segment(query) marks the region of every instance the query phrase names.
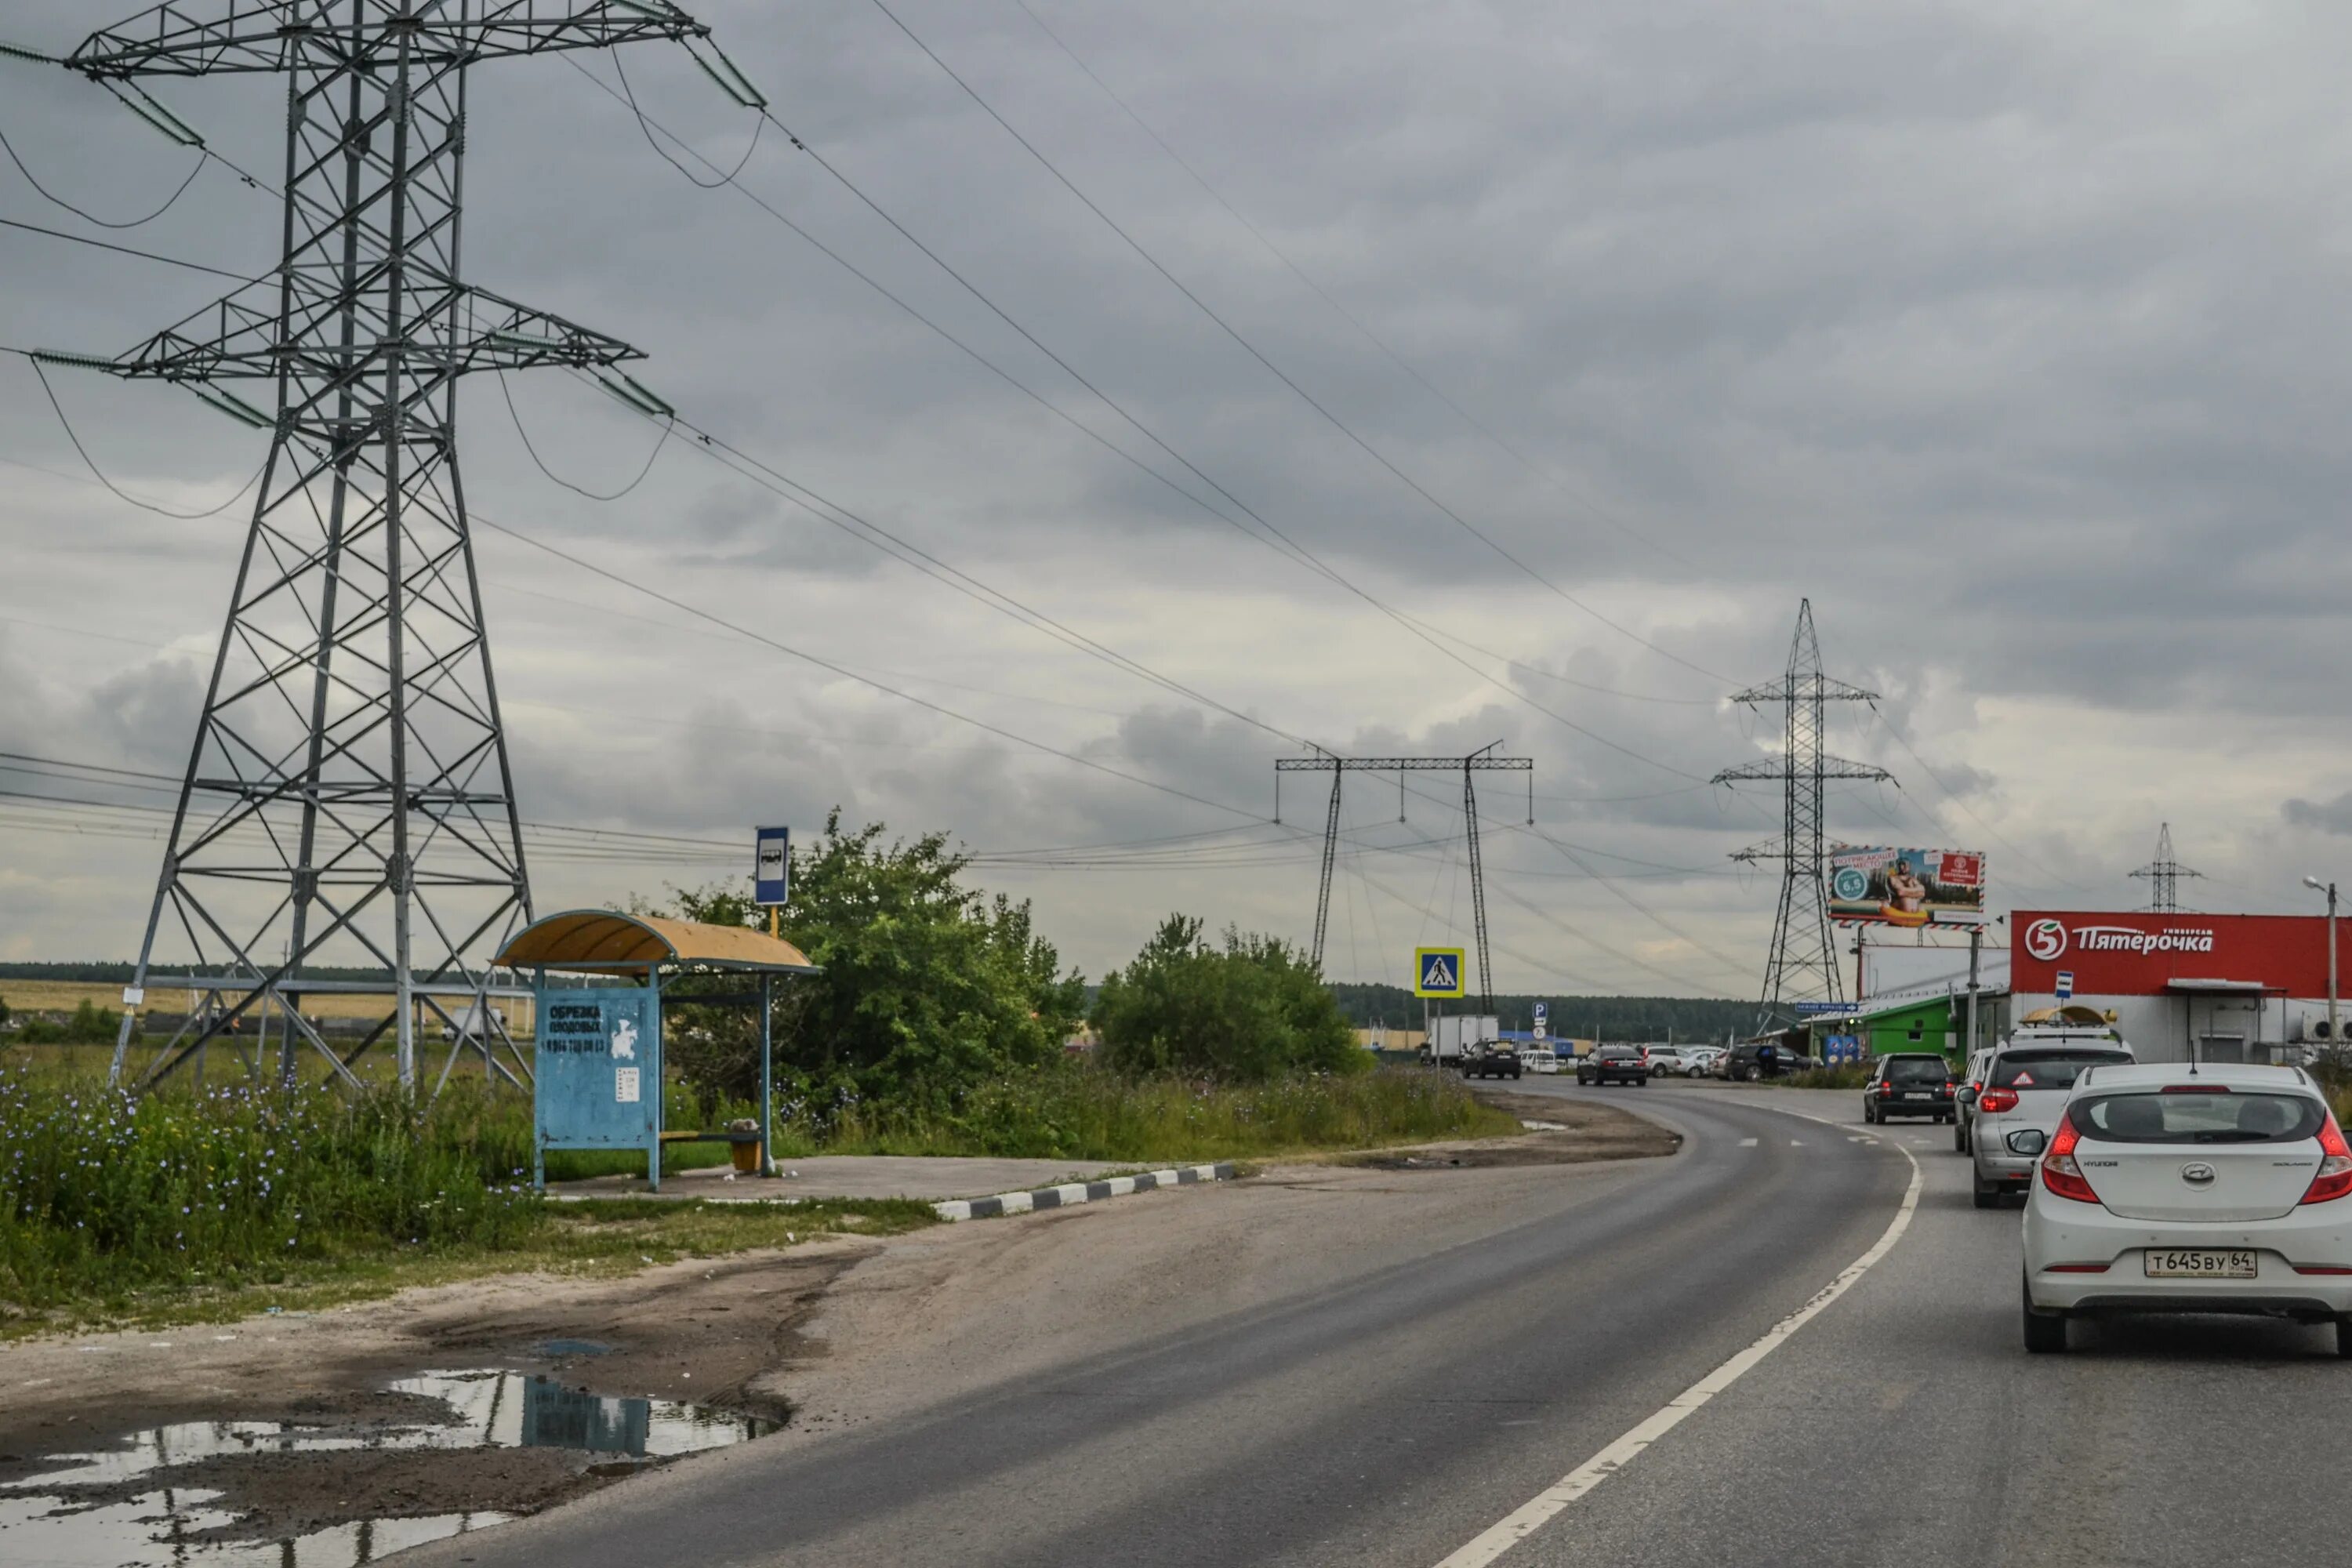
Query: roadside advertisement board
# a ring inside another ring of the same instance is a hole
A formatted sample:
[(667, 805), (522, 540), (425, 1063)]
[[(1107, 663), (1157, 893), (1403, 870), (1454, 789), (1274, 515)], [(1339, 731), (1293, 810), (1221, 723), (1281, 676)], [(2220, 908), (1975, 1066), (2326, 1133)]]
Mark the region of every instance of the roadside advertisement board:
[[(2327, 984), (2326, 921), (2324, 916), (2170, 914), (2019, 910), (2011, 916), (2011, 983), (2016, 993), (2092, 997), (2162, 994), (2173, 980), (2252, 982), (2300, 999), (2325, 996)], [(2344, 973), (2352, 973), (2352, 942), (2339, 936), (2346, 948)]]
[(1985, 860), (1980, 852), (1900, 847), (1839, 846), (1829, 852), (1827, 872), (1830, 915), (1837, 922), (1919, 927), (1933, 924), (1977, 925), (1985, 921)]

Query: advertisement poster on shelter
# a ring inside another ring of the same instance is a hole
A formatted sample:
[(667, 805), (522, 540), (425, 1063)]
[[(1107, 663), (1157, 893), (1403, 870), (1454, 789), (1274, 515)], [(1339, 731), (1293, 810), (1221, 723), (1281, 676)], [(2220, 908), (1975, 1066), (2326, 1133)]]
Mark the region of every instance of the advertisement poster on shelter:
[(1840, 846), (1828, 854), (1828, 888), (1831, 917), (1841, 922), (1919, 927), (1930, 924), (1979, 925), (1986, 918), (1984, 856), (1978, 851)]

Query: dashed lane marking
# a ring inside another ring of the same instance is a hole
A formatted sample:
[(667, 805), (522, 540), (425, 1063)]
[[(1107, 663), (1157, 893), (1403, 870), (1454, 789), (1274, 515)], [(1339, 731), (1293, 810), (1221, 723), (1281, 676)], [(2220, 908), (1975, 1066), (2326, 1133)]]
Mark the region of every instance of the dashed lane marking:
[(1744, 1148), (1756, 1147), (1759, 1143), (1759, 1138), (1749, 1137), (1739, 1140), (1739, 1146)]
[(1907, 1150), (1891, 1144), (1911, 1164), (1911, 1177), (1902, 1202), (1885, 1231), (1870, 1247), (1798, 1310), (1779, 1321), (1757, 1340), (1557, 1482), (1443, 1560), (1436, 1568), (1485, 1568), (1615, 1473), (1745, 1374), (1846, 1291), (1892, 1250), (1913, 1220), (1923, 1184), (1923, 1169)]

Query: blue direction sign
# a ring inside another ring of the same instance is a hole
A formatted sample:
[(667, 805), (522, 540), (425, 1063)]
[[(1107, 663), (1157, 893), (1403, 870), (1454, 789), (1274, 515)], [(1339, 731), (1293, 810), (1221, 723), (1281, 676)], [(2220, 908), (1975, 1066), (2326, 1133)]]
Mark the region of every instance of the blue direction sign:
[(755, 832), (755, 904), (763, 908), (780, 907), (789, 903), (789, 827), (761, 827)]
[(1857, 1010), (1854, 1005), (1841, 1002), (1826, 1001), (1799, 1001), (1794, 1004), (1794, 1012), (1801, 1017), (1845, 1016)]
[(1460, 998), (1465, 994), (1464, 950), (1457, 948), (1418, 948), (1416, 952), (1416, 973), (1415, 994), (1419, 996)]

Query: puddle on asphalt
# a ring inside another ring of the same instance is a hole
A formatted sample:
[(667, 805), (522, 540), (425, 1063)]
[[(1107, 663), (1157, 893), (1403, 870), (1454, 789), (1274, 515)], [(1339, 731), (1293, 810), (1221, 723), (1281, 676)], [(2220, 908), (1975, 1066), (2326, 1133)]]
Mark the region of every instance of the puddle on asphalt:
[[(665, 1401), (587, 1394), (543, 1375), (485, 1370), (426, 1373), (390, 1384), (390, 1392), (441, 1401), (451, 1414), (447, 1420), (386, 1425), (326, 1421), (312, 1425), (240, 1421), (187, 1423), (139, 1433), (114, 1450), (50, 1456), (38, 1478), (0, 1487), (0, 1563), (12, 1568), (356, 1568), (404, 1548), (502, 1521), (509, 1515), (486, 1511), (362, 1520), (267, 1540), (217, 1538), (236, 1531), (240, 1517), (222, 1494), (157, 1472), (230, 1457), (367, 1450), (552, 1448), (604, 1457), (607, 1463), (657, 1460), (748, 1440), (776, 1429), (776, 1423)], [(583, 1342), (572, 1353), (602, 1352)]]

